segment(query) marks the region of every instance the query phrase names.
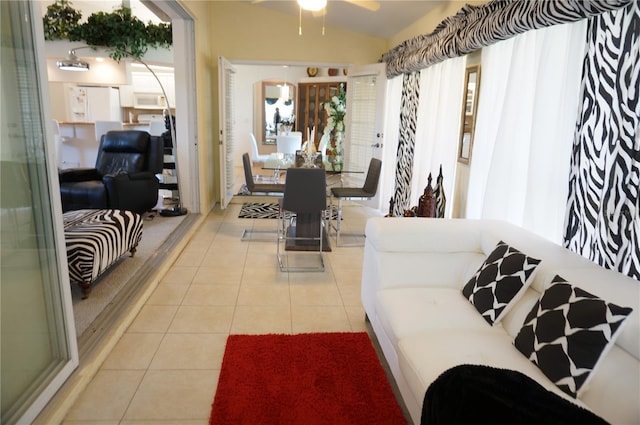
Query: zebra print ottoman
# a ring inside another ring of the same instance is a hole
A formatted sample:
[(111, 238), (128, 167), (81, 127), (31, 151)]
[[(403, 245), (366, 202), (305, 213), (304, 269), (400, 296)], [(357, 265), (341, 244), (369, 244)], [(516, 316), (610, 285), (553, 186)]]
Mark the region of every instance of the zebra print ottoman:
[(93, 282), (125, 253), (130, 250), (132, 258), (133, 257), (142, 235), (143, 224), (142, 215), (130, 211), (109, 209), (85, 209), (81, 210), (69, 211), (63, 214), (64, 230), (70, 280), (79, 284), (82, 289), (84, 300), (88, 297)]

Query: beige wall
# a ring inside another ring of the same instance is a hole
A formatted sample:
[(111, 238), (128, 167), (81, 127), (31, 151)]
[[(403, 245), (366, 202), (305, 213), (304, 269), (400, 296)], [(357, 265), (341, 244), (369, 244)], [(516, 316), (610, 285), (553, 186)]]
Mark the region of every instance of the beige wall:
[(214, 97), (212, 83), (215, 79), (216, 62), (217, 58), (212, 56), (211, 39), (209, 32), (211, 26), (210, 7), (211, 3), (204, 1), (181, 1), (182, 6), (194, 17), (195, 29), (195, 58), (197, 98), (196, 102), (197, 110), (197, 124), (200, 183), (199, 191), (200, 201), (200, 210), (204, 215), (211, 209), (215, 202), (213, 155), (212, 148), (217, 145), (217, 138), (214, 131), (214, 123), (218, 120), (213, 111)]

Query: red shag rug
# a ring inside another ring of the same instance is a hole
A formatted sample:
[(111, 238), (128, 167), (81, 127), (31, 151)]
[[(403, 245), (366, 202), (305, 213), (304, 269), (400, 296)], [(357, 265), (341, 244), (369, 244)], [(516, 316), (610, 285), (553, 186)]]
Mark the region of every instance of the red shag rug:
[(407, 423), (393, 393), (387, 378), (367, 333), (324, 333), (285, 335), (230, 335), (227, 343), (209, 424), (280, 424), (324, 424), (381, 424), (390, 425)]

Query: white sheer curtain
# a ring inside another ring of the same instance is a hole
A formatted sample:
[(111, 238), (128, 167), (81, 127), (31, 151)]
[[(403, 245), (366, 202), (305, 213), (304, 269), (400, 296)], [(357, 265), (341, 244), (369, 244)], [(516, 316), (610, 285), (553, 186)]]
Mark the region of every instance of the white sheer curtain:
[(386, 108), (384, 131), (384, 145), (382, 163), (383, 161), (383, 174), (380, 179), (379, 184), (379, 188), (381, 199), (381, 210), (386, 213), (389, 209), (389, 201), (394, 196), (395, 190), (395, 182), (396, 162), (399, 134), (401, 102), (402, 93), (403, 75), (387, 80)]
[(466, 217), (503, 219), (528, 229), (557, 243), (561, 243), (567, 199), (570, 157), (578, 108), (582, 64), (586, 45), (586, 19), (577, 23), (560, 25), (526, 33), (490, 46), (483, 48), (479, 102), (470, 172)]
[(445, 217), (451, 217), (459, 136), (462, 98), (466, 57), (457, 57), (434, 65), (421, 71), (420, 80), (420, 100), (416, 130), (416, 139), (413, 175), (411, 187), (411, 206), (416, 205), (428, 182), (428, 174), (432, 173), (432, 186), (435, 185), (440, 166), (442, 164), (443, 180), (447, 202), (445, 212)]

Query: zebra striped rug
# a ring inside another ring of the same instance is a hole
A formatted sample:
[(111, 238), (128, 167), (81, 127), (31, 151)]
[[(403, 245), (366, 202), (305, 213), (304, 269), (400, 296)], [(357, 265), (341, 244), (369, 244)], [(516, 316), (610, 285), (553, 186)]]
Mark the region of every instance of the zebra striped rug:
[[(267, 203), (251, 202), (249, 203), (243, 203), (238, 216), (239, 218), (260, 219), (278, 219), (279, 207), (277, 203)], [(331, 221), (337, 219), (337, 212), (336, 207), (334, 207), (330, 217)]]

